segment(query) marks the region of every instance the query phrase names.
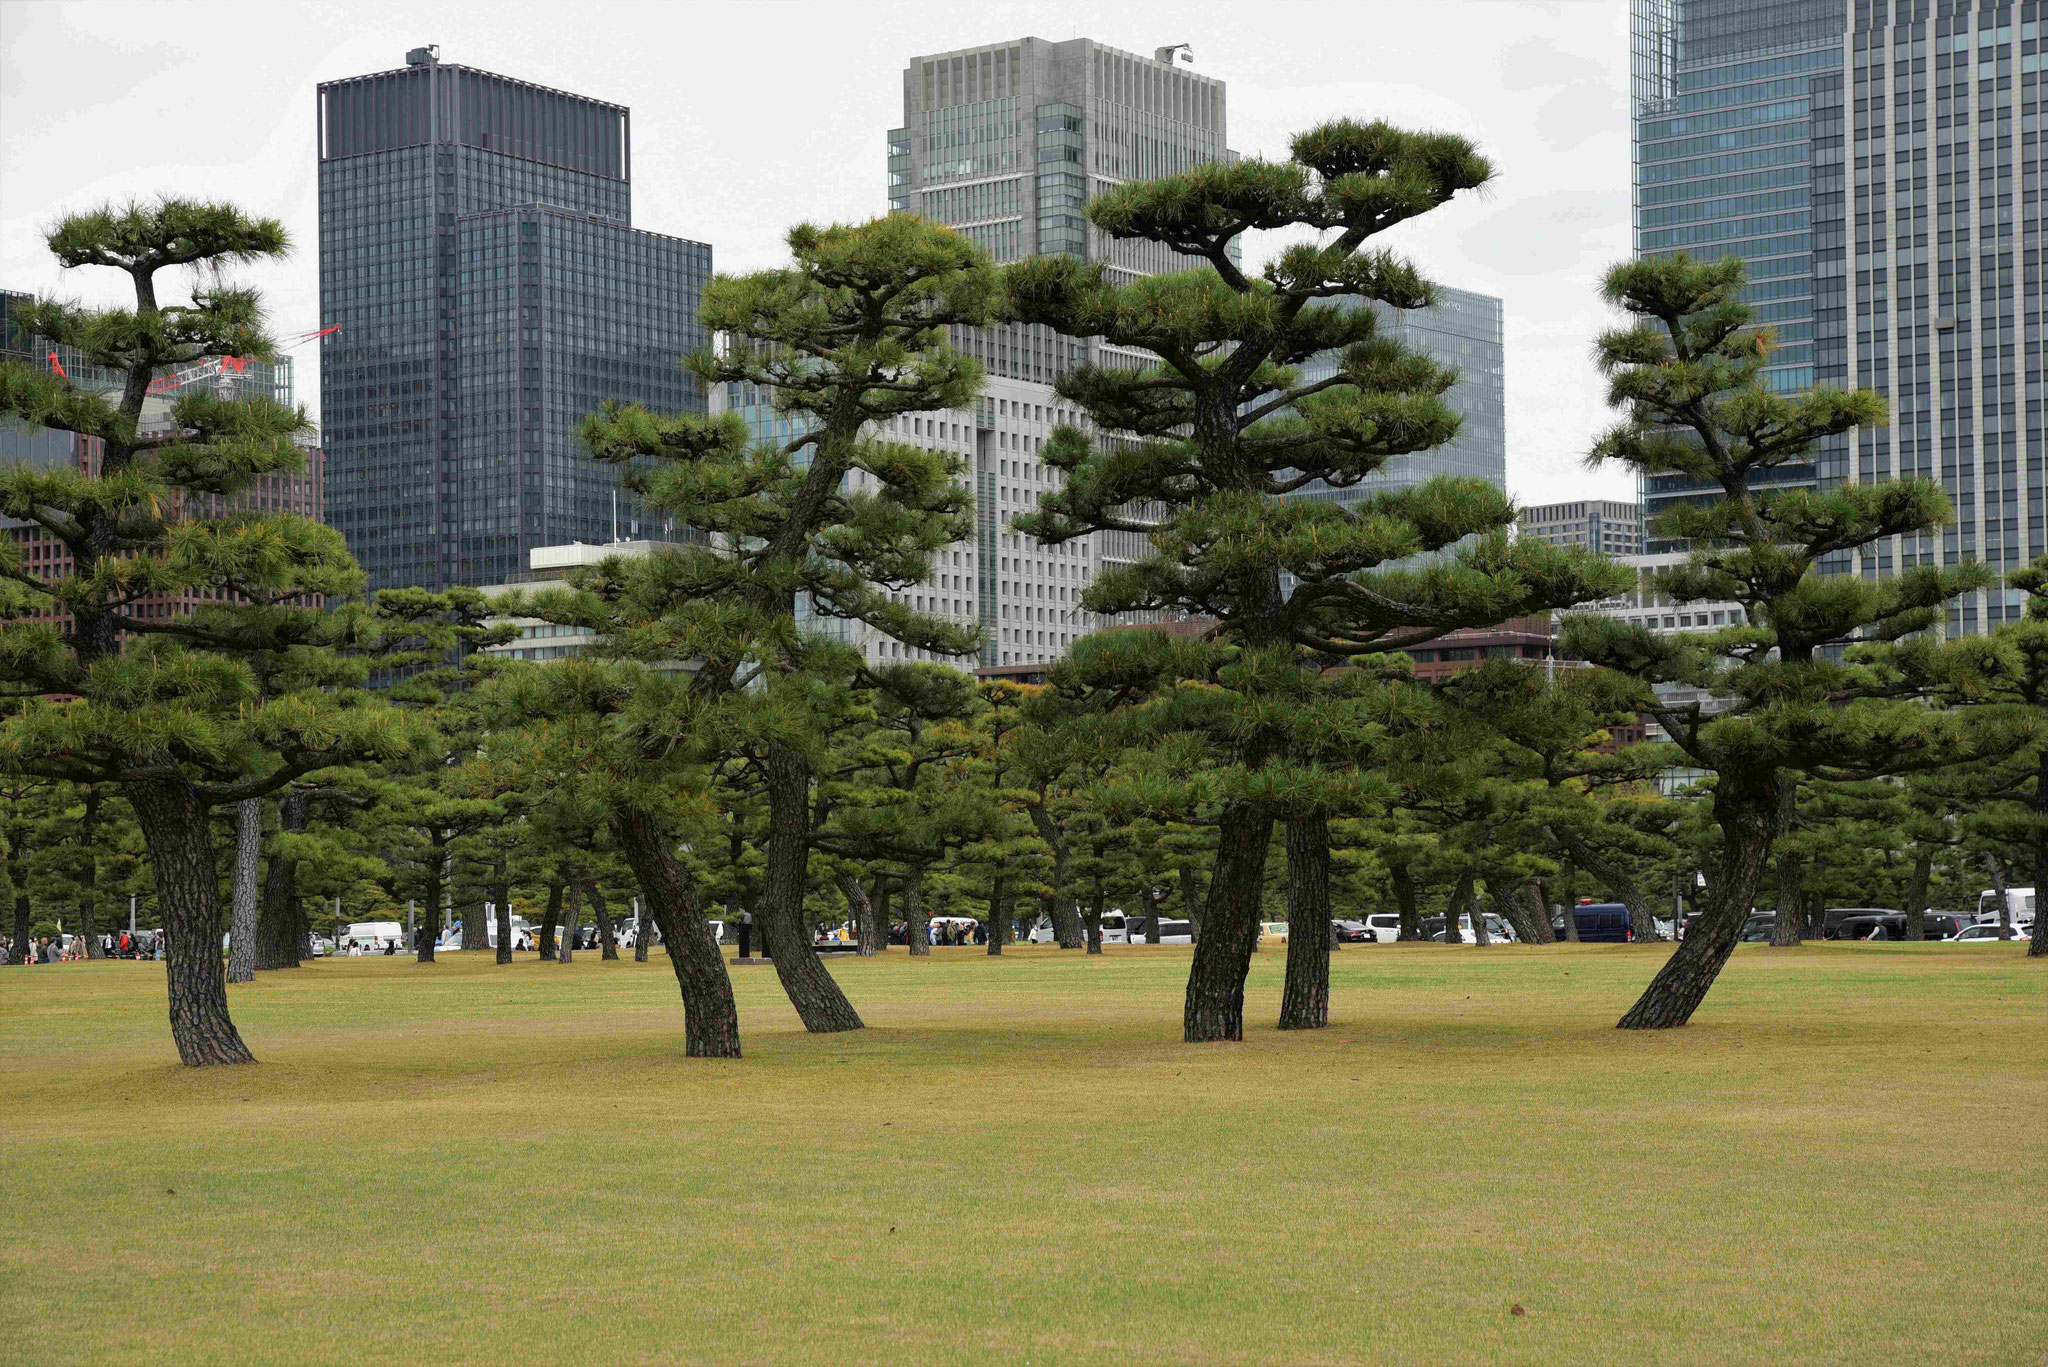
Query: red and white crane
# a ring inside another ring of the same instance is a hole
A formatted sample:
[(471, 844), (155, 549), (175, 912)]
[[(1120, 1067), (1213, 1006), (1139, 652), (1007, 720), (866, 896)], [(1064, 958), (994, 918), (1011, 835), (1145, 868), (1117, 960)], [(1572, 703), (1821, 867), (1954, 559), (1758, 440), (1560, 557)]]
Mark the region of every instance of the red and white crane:
[[(160, 395), (193, 383), (243, 373), (253, 358), (248, 356), (227, 356), (215, 358), (160, 376), (150, 384), (146, 392), (150, 395)], [(280, 343), (276, 349), (281, 352), (291, 351), (325, 336), (341, 330), (340, 324), (297, 334)], [(53, 352), (51, 365), (61, 373)]]

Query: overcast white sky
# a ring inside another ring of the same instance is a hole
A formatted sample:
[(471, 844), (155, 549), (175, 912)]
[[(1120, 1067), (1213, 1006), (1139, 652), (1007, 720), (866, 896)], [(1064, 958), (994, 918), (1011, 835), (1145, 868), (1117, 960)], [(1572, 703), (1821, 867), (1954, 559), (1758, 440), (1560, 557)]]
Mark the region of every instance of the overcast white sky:
[[(1032, 4), (778, 0), (620, 4), (594, 0), (502, 0), (491, 4), (295, 3), (290, 0), (0, 0), (0, 286), (113, 301), (122, 282), (104, 271), (59, 272), (40, 237), (55, 215), (112, 198), (168, 192), (225, 199), (283, 219), (299, 246), (292, 258), (248, 273), (267, 294), (278, 335), (314, 328), (318, 321), (314, 92), (316, 82), (400, 67), (408, 47), (438, 42), (443, 58), (631, 106), (635, 226), (712, 243), (718, 269), (737, 272), (779, 262), (789, 222), (865, 218), (885, 210), (884, 132), (901, 121), (901, 70), (909, 56), (1027, 35), (1056, 40), (1084, 36), (1141, 54), (1168, 43), (1192, 43), (1198, 70), (1229, 83), (1230, 143), (1243, 153), (1284, 156), (1289, 134), (1328, 116), (1378, 117), (1472, 136), (1499, 168), (1495, 186), (1389, 235), (1436, 280), (1505, 299), (1509, 489), (1524, 502), (1635, 495), (1631, 476), (1584, 471), (1578, 459), (1606, 420), (1589, 341), (1607, 319), (1594, 291), (1601, 271), (1630, 248), (1625, 0), (1259, 0), (1255, 3)], [(318, 412), (317, 354), (298, 353), (299, 398)]]

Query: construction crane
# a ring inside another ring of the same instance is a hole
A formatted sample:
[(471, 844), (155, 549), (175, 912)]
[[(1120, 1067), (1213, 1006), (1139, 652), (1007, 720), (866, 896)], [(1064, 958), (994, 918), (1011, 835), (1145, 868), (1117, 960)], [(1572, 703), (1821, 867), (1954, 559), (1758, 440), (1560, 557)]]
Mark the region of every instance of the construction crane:
[[(152, 396), (161, 395), (193, 383), (224, 377), (241, 375), (252, 361), (250, 356), (225, 356), (216, 358), (160, 376), (149, 385), (146, 393)], [(340, 324), (300, 333), (278, 344), (277, 351), (288, 352), (341, 330)], [(59, 375), (63, 373), (52, 352), (51, 364)]]

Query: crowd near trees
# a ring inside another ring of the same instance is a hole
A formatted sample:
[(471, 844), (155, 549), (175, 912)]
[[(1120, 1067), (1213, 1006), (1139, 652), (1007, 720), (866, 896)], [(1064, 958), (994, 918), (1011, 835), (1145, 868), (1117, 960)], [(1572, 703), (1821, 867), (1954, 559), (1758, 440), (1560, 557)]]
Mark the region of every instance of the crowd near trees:
[[(36, 302), (22, 322), (121, 381), (112, 391), (24, 364), (0, 367), (0, 413), (91, 439), (88, 469), (0, 469), (0, 513), (64, 556), (30, 560), (25, 535), (0, 536), (0, 837), (15, 963), (60, 921), (92, 955), (131, 905), (164, 934), (172, 1037), (187, 1065), (251, 1061), (230, 1016), (234, 983), (304, 964), (316, 929), (411, 905), (423, 965), (452, 918), (465, 947), (512, 961), (514, 909), (540, 923), (540, 958), (567, 961), (586, 912), (615, 958), (619, 910), (636, 905), (676, 975), (689, 1056), (740, 1056), (739, 1019), (712, 918), (751, 922), (807, 1030), (859, 1030), (860, 1011), (812, 947), (817, 927), (843, 925), (863, 956), (883, 951), (895, 921), (916, 955), (936, 914), (981, 921), (990, 956), (1041, 922), (1061, 947), (1100, 954), (1104, 914), (1186, 919), (1195, 933), (1182, 1025), (1190, 1043), (1243, 1038), (1246, 980), (1264, 920), (1290, 923), (1279, 1026), (1315, 1030), (1330, 1019), (1330, 917), (1387, 911), (1414, 940), (1438, 911), (1451, 941), (1499, 916), (1529, 945), (1575, 937), (1579, 897), (1623, 902), (1642, 939), (1686, 931), (1621, 1025), (1679, 1027), (1698, 1009), (1758, 904), (1777, 907), (1773, 944), (1797, 944), (1825, 904), (1920, 908), (1974, 908), (1979, 887), (2048, 883), (2048, 558), (2009, 576), (2027, 614), (1980, 637), (1942, 638), (1945, 605), (1996, 582), (1987, 568), (1922, 562), (1879, 580), (1821, 572), (1828, 558), (1936, 529), (1953, 515), (1939, 486), (1905, 479), (1806, 492), (1772, 479), (1828, 438), (1887, 421), (1870, 392), (1772, 393), (1759, 379), (1772, 342), (1743, 302), (1740, 263), (1679, 258), (1617, 266), (1604, 293), (1628, 318), (1596, 347), (1620, 421), (1589, 456), (1718, 491), (1665, 515), (1656, 531), (1695, 548), (1654, 585), (1673, 600), (1739, 604), (1737, 625), (1673, 635), (1576, 610), (1633, 582), (1601, 556), (1511, 536), (1514, 506), (1485, 482), (1451, 478), (1340, 502), (1282, 494), (1367, 485), (1388, 460), (1454, 437), (1453, 372), (1385, 334), (1383, 312), (1431, 305), (1430, 281), (1374, 239), (1485, 185), (1492, 168), (1464, 139), (1341, 120), (1297, 136), (1286, 159), (1211, 166), (1106, 192), (1085, 208), (1098, 231), (1180, 252), (1186, 269), (1125, 283), (1067, 256), (996, 267), (966, 238), (912, 216), (789, 232), (789, 265), (710, 283), (701, 310), (721, 343), (690, 363), (707, 382), (757, 386), (794, 435), (763, 443), (741, 421), (607, 403), (585, 420), (582, 442), (687, 538), (494, 603), (469, 590), (363, 592), (363, 577), (331, 528), (271, 510), (201, 514), (296, 461), (304, 415), (264, 399), (189, 392), (149, 431), (140, 420), (153, 378), (207, 357), (268, 355), (259, 301), (228, 270), (288, 248), (282, 226), (223, 205), (173, 200), (69, 216), (48, 235), (60, 262), (125, 272), (132, 308)], [(1057, 387), (1091, 425), (1056, 429), (1044, 453), (1058, 484), (1010, 529), (1048, 545), (1111, 530), (1147, 537), (1153, 553), (1088, 585), (1084, 609), (1181, 624), (1097, 631), (1032, 685), (972, 677), (975, 625), (909, 608), (905, 595), (974, 524), (959, 458), (891, 437), (906, 416), (972, 407), (983, 377), (951, 333), (1000, 321), (1043, 325), (1155, 357), (1145, 368), (1077, 367)], [(1563, 621), (1557, 668), (1498, 659), (1433, 687), (1415, 679), (1403, 652), (1455, 630), (1546, 612)], [(589, 631), (587, 653), (542, 665), (494, 653), (511, 614)], [(867, 663), (842, 625), (864, 624), (943, 662)], [(1244, 234), (1280, 230), (1293, 242), (1256, 274), (1238, 264)], [(135, 610), (166, 593), (204, 604), (182, 617)], [(159, 298), (175, 269), (193, 271), (189, 304)], [(1617, 744), (1643, 718), (1666, 739)]]

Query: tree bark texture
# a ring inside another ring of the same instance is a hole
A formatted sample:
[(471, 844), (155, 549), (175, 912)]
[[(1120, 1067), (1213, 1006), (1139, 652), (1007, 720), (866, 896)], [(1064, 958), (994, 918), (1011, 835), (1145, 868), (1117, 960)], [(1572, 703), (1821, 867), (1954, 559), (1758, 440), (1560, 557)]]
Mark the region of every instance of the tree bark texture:
[(599, 883), (592, 879), (586, 886), (586, 894), (591, 904), (598, 928), (601, 961), (617, 961), (619, 957), (616, 939), (615, 925)]
[[(281, 843), (274, 849), (265, 868), (258, 909), (255, 966), (258, 971), (298, 967), (302, 958), (301, 948), (303, 915), (298, 891), (296, 858), (285, 852)], [(280, 836), (301, 833), (307, 828), (311, 794), (294, 786), (285, 790), (278, 803)]]
[(860, 1017), (822, 962), (803, 928), (802, 911), (810, 848), (811, 774), (806, 757), (789, 746), (778, 744), (770, 747), (765, 766), (769, 808), (769, 825), (762, 890), (756, 918), (783, 988), (808, 1032), (825, 1033), (863, 1028)]
[[(1804, 939), (1805, 862), (1790, 851), (1780, 849), (1777, 856), (1778, 910), (1769, 942), (1773, 947), (1788, 947), (1800, 945)], [(1779, 793), (1780, 811), (1775, 833), (1781, 834), (1793, 830), (1797, 819), (1798, 782), (1788, 775), (1780, 775)]]
[(1090, 955), (1102, 955), (1102, 917), (1106, 900), (1106, 892), (1097, 890), (1091, 898), (1085, 912), (1085, 931), (1086, 953)]
[(100, 791), (96, 786), (86, 785), (84, 792), (84, 809), (81, 824), (81, 836), (83, 843), (78, 910), (87, 958), (91, 961), (105, 957), (97, 926), (98, 883), (97, 879)]
[(572, 962), (580, 933), (583, 887), (581, 880), (572, 880), (566, 890), (562, 932), (557, 945), (556, 962), (566, 964)]
[(258, 909), (258, 876), (261, 844), (263, 800), (252, 797), (235, 804), (235, 864), (233, 873), (229, 954), (226, 977), (230, 983), (252, 982), (255, 976)]
[(1267, 853), (1275, 817), (1267, 809), (1238, 799), (1227, 803), (1219, 819), (1218, 846), (1206, 900), (1203, 934), (1195, 947), (1184, 1003), (1184, 1040), (1191, 1043), (1243, 1040), (1244, 985), (1256, 943)]
[(880, 952), (882, 943), (873, 903), (857, 876), (849, 871), (841, 871), (838, 876), (837, 881), (847, 904), (849, 916), (855, 930), (856, 952), (859, 957), (870, 957)]
[(1473, 932), (1474, 943), (1482, 947), (1489, 946), (1492, 941), (1491, 931), (1486, 919), (1486, 906), (1481, 897), (1475, 891), (1468, 894), (1467, 901)]
[(695, 891), (664, 837), (643, 811), (628, 809), (613, 816), (612, 827), (640, 886), (643, 904), (660, 933), (678, 983), (684, 1007), (686, 1057), (738, 1058), (742, 1053), (736, 1006), (724, 957), (697, 902)]
[(1702, 913), (1643, 994), (1617, 1025), (1624, 1029), (1668, 1029), (1685, 1025), (1700, 1005), (1734, 948), (1765, 873), (1779, 821), (1780, 799), (1776, 777), (1756, 779), (1737, 774), (1722, 774), (1714, 795), (1714, 813), (1723, 835), (1722, 851)]
[(634, 946), (634, 961), (644, 963), (649, 961), (650, 942), (653, 937), (652, 924), (646, 911), (643, 897), (638, 905), (636, 922), (634, 928), (635, 941)]
[(1043, 807), (1035, 805), (1029, 809), (1034, 828), (1051, 853), (1053, 865), (1049, 882), (1053, 890), (1046, 907), (1058, 947), (1062, 949), (1082, 948), (1085, 943), (1085, 933), (1068, 882), (1069, 850), (1064, 836)]
[(230, 1018), (219, 942), (222, 926), (218, 876), (209, 814), (190, 785), (180, 780), (157, 780), (131, 784), (126, 792), (148, 848), (166, 937), (166, 971), (171, 1031), (182, 1063), (196, 1067), (255, 1062)]
[(508, 965), (514, 962), (511, 898), (512, 889), (508, 869), (508, 856), (501, 848), (494, 855), (491, 870), (490, 888), (498, 943), (495, 960), (498, 965)]
[(1008, 930), (1009, 901), (1006, 876), (998, 874), (993, 878), (989, 900), (986, 952), (988, 956), (1001, 956)]
[(559, 877), (550, 879), (548, 898), (539, 932), (538, 949), (539, 958), (545, 962), (557, 959), (558, 931), (564, 901), (566, 884)]
[(1404, 861), (1389, 865), (1390, 880), (1396, 900), (1399, 922), (1398, 941), (1420, 941), (1424, 939), (1412, 870), (1408, 863)]
[(465, 952), (480, 952), (488, 949), (491, 932), (490, 919), (485, 910), (485, 905), (489, 898), (488, 882), (479, 876), (482, 872), (472, 864), (468, 871), (467, 886), (462, 911), (461, 949)]
[(1521, 879), (1500, 898), (1502, 913), (1521, 941), (1528, 944), (1550, 944), (1556, 942), (1539, 879), (1532, 876)]
[(1932, 868), (1932, 853), (1923, 846), (1916, 850), (1913, 873), (1909, 882), (1905, 912), (1905, 938), (1910, 941), (1924, 941), (1926, 937), (1925, 928), (1925, 909)]
[(423, 886), (423, 906), (418, 930), (417, 961), (421, 963), (435, 963), (435, 951), (443, 924), (442, 911), (447, 860), (445, 832), (436, 829), (430, 835), (428, 869)]
[(922, 865), (909, 865), (904, 875), (903, 896), (904, 912), (908, 927), (908, 951), (913, 956), (929, 956), (931, 952), (930, 937), (930, 923), (924, 907), (923, 890), (925, 871)]
[(1288, 942), (1284, 985), (1278, 1023), (1281, 1030), (1312, 1030), (1327, 1027), (1329, 1000), (1329, 958), (1332, 942), (1329, 893), (1330, 852), (1327, 816), (1316, 813), (1290, 819), (1287, 824), (1288, 896)]
[(1460, 873), (1447, 902), (1445, 944), (1459, 944), (1464, 942), (1459, 922), (1467, 907), (1471, 905), (1474, 876), (1469, 869)]
[(13, 863), (9, 874), (15, 890), (10, 962), (16, 965), (26, 965), (31, 926), (31, 905), (27, 886), (26, 861)]

